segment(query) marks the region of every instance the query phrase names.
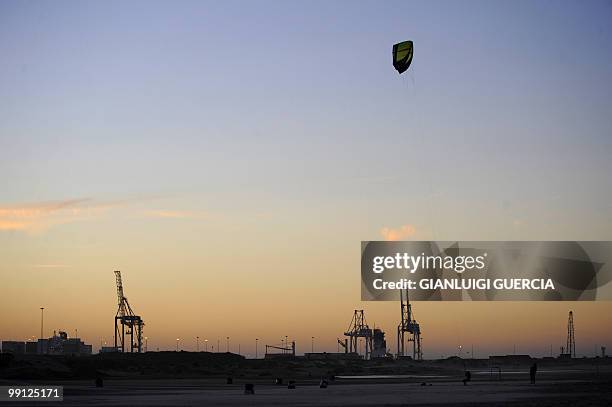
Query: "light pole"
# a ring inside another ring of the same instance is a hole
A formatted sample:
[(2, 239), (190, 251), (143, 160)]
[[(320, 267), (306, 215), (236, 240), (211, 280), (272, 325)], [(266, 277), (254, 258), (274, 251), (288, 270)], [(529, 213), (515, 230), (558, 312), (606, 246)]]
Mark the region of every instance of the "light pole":
[(176, 350), (178, 353), (179, 349), (179, 343), (180, 339), (178, 337), (176, 340)]
[(217, 343), (218, 347), (217, 345), (217, 352), (220, 353), (220, 341), (218, 337)]
[(145, 337), (145, 352), (149, 351), (148, 350), (148, 337)]
[(258, 338), (256, 338), (255, 341), (256, 345), (255, 352), (255, 359), (259, 358), (258, 357)]
[(229, 352), (229, 339), (230, 339), (228, 335), (226, 338), (226, 352), (230, 353)]
[(313, 335), (311, 338), (311, 352), (314, 353), (314, 341), (315, 337)]
[(208, 352), (208, 339), (205, 339), (205, 351)]
[(197, 352), (199, 352), (199, 336), (196, 336), (197, 348)]
[(40, 307), (41, 313), (41, 326), (40, 339), (43, 339), (43, 332), (44, 314), (44, 307)]

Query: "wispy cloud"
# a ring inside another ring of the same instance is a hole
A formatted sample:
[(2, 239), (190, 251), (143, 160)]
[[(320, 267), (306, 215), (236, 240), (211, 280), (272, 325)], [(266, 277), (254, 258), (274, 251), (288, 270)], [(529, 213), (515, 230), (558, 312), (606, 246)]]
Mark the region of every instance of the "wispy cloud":
[[(36, 234), (43, 232), (54, 226), (82, 221), (101, 219), (105, 216), (109, 218), (116, 218), (117, 216), (138, 217), (144, 216), (148, 218), (165, 219), (209, 219), (212, 217), (205, 211), (192, 211), (161, 209), (154, 210), (136, 207), (129, 209), (124, 207), (136, 205), (154, 198), (139, 198), (110, 201), (97, 201), (90, 198), (82, 199), (70, 199), (58, 201), (20, 204), (0, 206), (0, 231), (15, 231)], [(123, 212), (113, 211), (119, 208), (125, 208)]]
[(0, 206), (0, 231), (22, 231), (32, 233), (38, 233), (47, 230), (50, 226), (95, 218), (105, 211), (122, 204), (121, 202), (112, 202), (98, 203), (88, 198), (82, 199), (75, 199), (47, 202), (32, 203), (8, 206)]
[(401, 240), (412, 237), (416, 234), (416, 230), (414, 226), (407, 224), (394, 229), (395, 228), (384, 227), (379, 231), (384, 240), (391, 241), (396, 241)]

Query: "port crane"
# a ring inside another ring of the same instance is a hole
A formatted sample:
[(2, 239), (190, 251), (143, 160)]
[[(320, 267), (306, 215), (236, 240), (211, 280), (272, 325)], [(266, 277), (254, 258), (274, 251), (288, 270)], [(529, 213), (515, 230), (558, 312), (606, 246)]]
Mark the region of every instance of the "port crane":
[(365, 344), (365, 349), (364, 358), (369, 360), (373, 347), (372, 343), (373, 331), (367, 324), (364, 314), (364, 310), (354, 310), (354, 313), (348, 329), (344, 334), (348, 340), (349, 353), (358, 353), (358, 342), (359, 338), (364, 338)]
[[(134, 313), (127, 299), (124, 294), (121, 275), (121, 271), (114, 271), (116, 280), (118, 303), (118, 309), (115, 318), (115, 327), (114, 346), (117, 351), (124, 352), (133, 352), (142, 353), (143, 328), (145, 324), (141, 317)], [(129, 343), (126, 343), (126, 334), (129, 338)]]
[[(406, 342), (413, 344), (413, 354), (412, 356), (414, 360), (422, 360), (421, 333), (419, 323), (414, 319), (414, 315), (412, 311), (412, 307), (409, 301), (408, 294), (408, 290), (405, 290), (405, 301), (404, 298), (403, 290), (400, 290), (401, 317), (401, 321), (397, 329), (397, 335), (398, 357), (406, 356)], [(408, 336), (406, 339), (406, 332)]]

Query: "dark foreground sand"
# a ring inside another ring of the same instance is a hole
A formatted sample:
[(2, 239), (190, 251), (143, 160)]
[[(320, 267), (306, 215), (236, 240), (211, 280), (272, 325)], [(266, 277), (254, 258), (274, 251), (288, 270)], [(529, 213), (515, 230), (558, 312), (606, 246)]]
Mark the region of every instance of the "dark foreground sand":
[[(489, 406), (513, 405), (520, 406), (612, 406), (612, 382), (604, 380), (592, 381), (576, 381), (568, 380), (546, 381), (533, 385), (520, 381), (478, 381), (466, 386), (456, 382), (435, 382), (430, 386), (422, 386), (417, 383), (366, 383), (354, 384), (334, 383), (324, 390), (315, 385), (302, 385), (291, 391), (284, 386), (257, 384), (254, 395), (244, 395), (242, 384), (226, 385), (205, 380), (199, 381), (187, 380), (139, 381), (106, 382), (104, 388), (94, 388), (90, 382), (73, 382), (65, 384), (65, 400), (60, 403), (41, 403), (37, 405), (86, 406), (332, 406), (367, 406), (444, 405), (465, 406), (478, 404)], [(26, 403), (9, 403), (13, 405), (26, 405)]]
[[(8, 361), (0, 371), (0, 385), (64, 385), (64, 401), (56, 403), (0, 402), (1, 405), (80, 406), (412, 406), (572, 406), (612, 406), (612, 364), (609, 359), (538, 360), (537, 385), (529, 384), (529, 367), (533, 360), (497, 365), (490, 360), (466, 360), (456, 359), (421, 361), (374, 360), (370, 361), (313, 361), (294, 359), (274, 361), (260, 360), (245, 360), (235, 355), (210, 354), (180, 353), (129, 355), (105, 355), (86, 358), (73, 358), (38, 356), (16, 358)], [(297, 389), (291, 389), (273, 384), (276, 377), (296, 381)], [(319, 378), (333, 373), (333, 379), (325, 389), (318, 388)], [(255, 395), (244, 395), (244, 383), (254, 383)], [(464, 368), (472, 373), (472, 380), (467, 386), (463, 386)], [(95, 377), (103, 378), (104, 388), (95, 387)], [(225, 384), (228, 377), (233, 377), (233, 384)]]

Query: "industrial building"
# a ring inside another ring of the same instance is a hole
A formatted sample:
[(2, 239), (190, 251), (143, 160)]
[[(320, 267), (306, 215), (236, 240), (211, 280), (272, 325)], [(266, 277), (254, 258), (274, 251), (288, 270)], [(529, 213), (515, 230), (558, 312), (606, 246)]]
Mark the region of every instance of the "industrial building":
[(62, 355), (80, 356), (85, 355), (91, 355), (92, 351), (92, 345), (85, 344), (80, 338), (69, 338), (65, 331), (54, 332), (53, 336), (46, 339), (40, 339), (36, 342), (10, 341), (2, 341), (2, 353), (25, 354), (39, 354)]
[(2, 341), (2, 353), (23, 354), (25, 353), (25, 342), (13, 341)]
[(373, 346), (371, 356), (371, 358), (382, 358), (388, 355), (386, 339), (385, 338), (385, 332), (378, 328), (374, 328), (373, 333)]

